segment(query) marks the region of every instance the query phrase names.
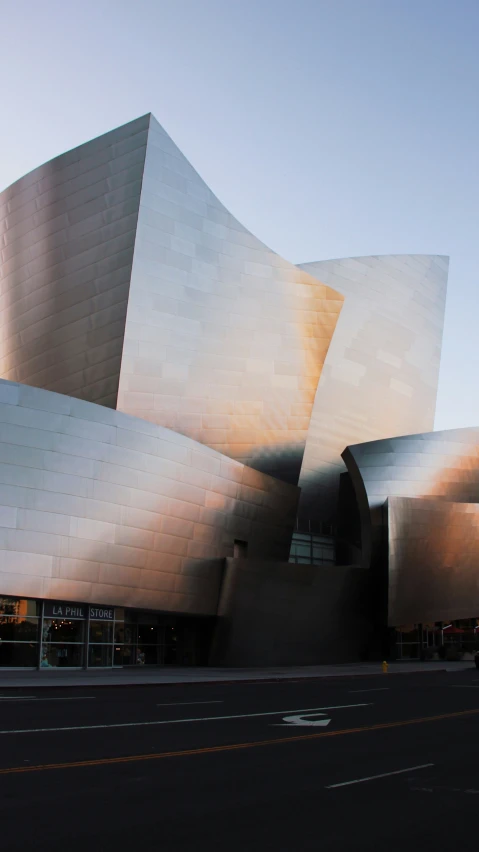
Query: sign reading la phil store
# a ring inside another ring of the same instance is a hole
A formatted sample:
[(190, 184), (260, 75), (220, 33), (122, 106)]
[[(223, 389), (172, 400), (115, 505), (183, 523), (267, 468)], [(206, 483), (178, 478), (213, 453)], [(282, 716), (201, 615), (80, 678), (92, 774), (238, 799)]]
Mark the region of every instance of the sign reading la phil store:
[(78, 604), (69, 602), (53, 601), (44, 601), (44, 617), (48, 618), (79, 619), (83, 620), (87, 618), (88, 613), (90, 620), (101, 620), (114, 621), (114, 607), (90, 606), (88, 607), (83, 604)]

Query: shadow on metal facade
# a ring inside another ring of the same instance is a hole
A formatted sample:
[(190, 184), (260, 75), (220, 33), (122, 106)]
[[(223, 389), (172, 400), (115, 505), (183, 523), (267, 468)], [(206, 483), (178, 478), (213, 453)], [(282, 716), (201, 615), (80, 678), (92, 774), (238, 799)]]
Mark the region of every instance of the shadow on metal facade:
[(448, 257), (417, 255), (392, 255), (354, 258), (304, 264), (300, 266), (343, 294), (345, 302), (323, 369), (314, 404), (299, 481), (301, 489), (300, 516), (313, 521), (331, 521), (336, 510), (340, 474), (344, 471), (340, 453), (349, 445), (395, 435), (427, 431), (433, 429), (447, 283)]
[(0, 587), (3, 594), (94, 602), (200, 614), (215, 614), (224, 557), (233, 556), (234, 539), (247, 542), (251, 556), (287, 559), (298, 499), (298, 489), (249, 468), (170, 430), (104, 407), (43, 390), (0, 381)]

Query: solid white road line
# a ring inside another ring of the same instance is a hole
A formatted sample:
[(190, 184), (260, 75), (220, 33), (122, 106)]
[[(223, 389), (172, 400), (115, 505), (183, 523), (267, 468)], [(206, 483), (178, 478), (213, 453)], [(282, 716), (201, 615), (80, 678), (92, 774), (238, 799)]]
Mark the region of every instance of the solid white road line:
[(351, 705), (344, 705), (314, 708), (294, 709), (256, 713), (206, 717), (165, 720), (159, 720), (140, 722), (131, 722), (93, 725), (88, 726), (73, 726), (31, 729), (0, 730), (0, 735), (31, 733), (64, 731), (83, 730), (91, 730), (132, 727), (165, 725), (172, 724), (193, 722), (212, 721), (217, 721), (233, 719), (258, 717), (276, 715), (296, 714), (326, 710), (343, 709), (370, 706), (369, 704), (355, 704)]
[(370, 692), (383, 691), (387, 691), (389, 690), (388, 686), (383, 688), (375, 688), (367, 689), (355, 690), (351, 690), (349, 691), (351, 694), (356, 693)]
[(157, 707), (170, 706), (175, 706), (196, 705), (213, 704), (224, 703), (224, 700), (214, 700), (212, 701), (207, 701), (185, 702), (178, 702), (172, 703), (156, 704)]
[(327, 786), (325, 789), (332, 789), (361, 783), (373, 780), (420, 770), (434, 766), (433, 762), (432, 763), (416, 766), (405, 769), (389, 772), (344, 782)]

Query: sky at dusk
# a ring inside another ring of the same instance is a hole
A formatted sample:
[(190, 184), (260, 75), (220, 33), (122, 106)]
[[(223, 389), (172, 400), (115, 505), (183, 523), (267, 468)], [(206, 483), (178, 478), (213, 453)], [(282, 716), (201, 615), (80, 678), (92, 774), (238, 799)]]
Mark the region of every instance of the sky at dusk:
[(436, 428), (479, 425), (479, 269), (479, 0), (162, 0), (43, 0), (0, 0), (2, 26), (0, 140), (0, 190), (42, 162), (140, 115), (151, 111), (218, 197), (243, 224), (278, 253), (295, 263), (349, 256), (396, 253), (448, 254), (451, 260)]

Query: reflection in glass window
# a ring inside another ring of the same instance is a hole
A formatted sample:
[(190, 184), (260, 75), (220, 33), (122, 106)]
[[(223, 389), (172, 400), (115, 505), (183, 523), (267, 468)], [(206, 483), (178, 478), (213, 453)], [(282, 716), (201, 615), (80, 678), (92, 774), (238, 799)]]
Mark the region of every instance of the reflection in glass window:
[(15, 641), (38, 642), (39, 618), (16, 617), (0, 615), (0, 642), (11, 641)]
[(0, 596), (0, 615), (19, 616), (40, 616), (40, 602), (35, 600), (14, 598), (6, 596)]

